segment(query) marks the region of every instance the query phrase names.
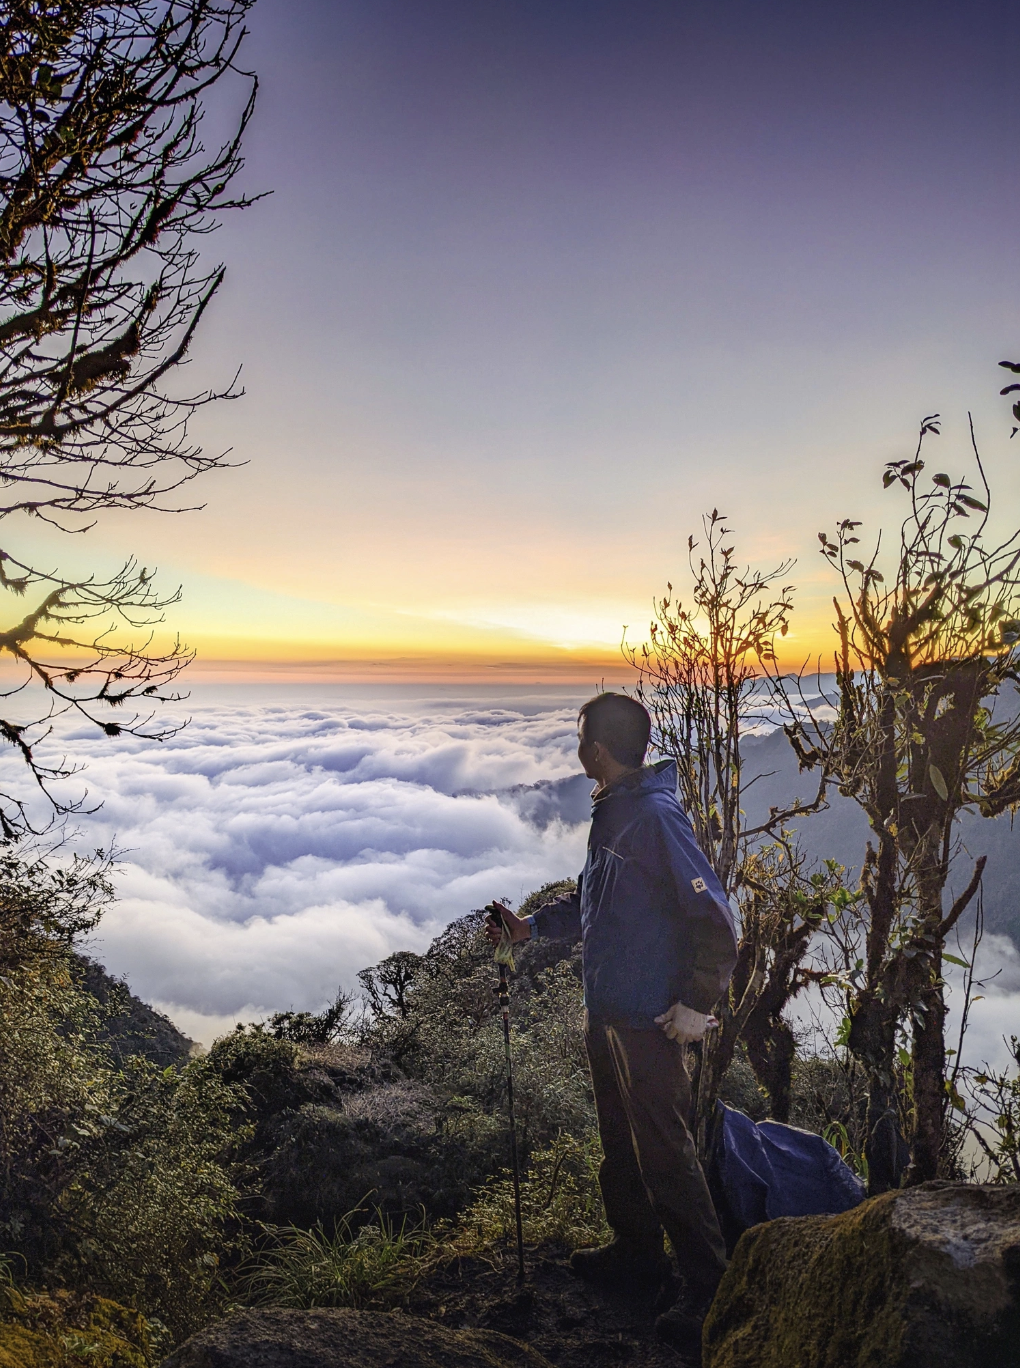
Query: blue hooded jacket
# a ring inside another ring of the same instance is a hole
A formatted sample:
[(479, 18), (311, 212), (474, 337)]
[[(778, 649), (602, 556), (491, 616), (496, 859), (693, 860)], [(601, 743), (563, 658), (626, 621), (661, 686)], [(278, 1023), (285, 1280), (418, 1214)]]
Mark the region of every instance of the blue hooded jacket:
[(732, 914), (716, 875), (695, 841), (693, 829), (678, 800), (675, 761), (665, 760), (627, 775), (594, 796), (587, 858), (575, 893), (561, 896), (534, 914), (533, 935), (582, 941), (585, 1004), (591, 1017), (631, 1028), (656, 1029), (654, 1018), (679, 1001), (702, 1014), (710, 1011), (726, 988), (736, 960), (736, 942)]

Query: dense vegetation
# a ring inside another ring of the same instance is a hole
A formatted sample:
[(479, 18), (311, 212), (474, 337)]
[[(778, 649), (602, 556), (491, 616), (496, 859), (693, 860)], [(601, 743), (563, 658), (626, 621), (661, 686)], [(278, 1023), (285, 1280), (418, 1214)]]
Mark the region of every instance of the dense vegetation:
[[(245, 1106), (243, 1090), (227, 1083), (202, 1059), (182, 1067), (162, 1066), (143, 1052), (124, 1053), (123, 1044), (138, 1036), (143, 1016), (124, 993), (72, 953), (73, 936), (93, 925), (109, 892), (102, 865), (77, 862), (60, 871), (7, 856), (0, 864), (0, 1245), (7, 1283), (74, 1294), (62, 1311), (90, 1322), (97, 1313), (87, 1300), (99, 1296), (129, 1304), (150, 1319), (150, 1339), (156, 1343), (185, 1333), (215, 1305), (219, 1265), (243, 1237), (237, 1211), (237, 1171), (230, 1158), (234, 1122)], [(21, 1319), (54, 1318), (52, 1298), (20, 1305)], [(157, 1059), (166, 1052), (172, 1028), (156, 1020), (149, 1044)]]
[[(367, 973), (366, 1007), (358, 1016), (344, 997), (320, 1015), (282, 1014), (265, 1024), (240, 1027), (200, 1058), (187, 1059), (187, 1042), (178, 1038), (177, 1063), (162, 1063), (173, 1042), (154, 1014), (146, 1026), (140, 1006), (72, 952), (74, 936), (93, 925), (109, 892), (102, 867), (79, 864), (63, 874), (9, 858), (3, 870), (3, 972), (0, 978), (0, 1244), (6, 1288), (4, 1338), (72, 1332), (84, 1363), (114, 1352), (111, 1316), (134, 1335), (114, 1346), (123, 1357), (128, 1343), (144, 1363), (235, 1300), (359, 1301), (386, 1294), (385, 1266), (398, 1267), (403, 1284), (426, 1242), (433, 1257), (447, 1240), (501, 1241), (504, 1232), (506, 1127), (502, 1113), (503, 1059), (492, 991), (491, 957), (476, 914), (453, 924), (423, 956), (395, 956)], [(602, 1221), (592, 1181), (593, 1117), (583, 1052), (577, 955), (550, 944), (524, 953), (514, 986), (522, 1146), (546, 1195), (528, 1197), (530, 1234), (585, 1238)], [(310, 1256), (332, 1250), (332, 1262)]]
[[(73, 935), (93, 924), (109, 891), (101, 867), (78, 864), (62, 874), (7, 858), (0, 894), (5, 916), (0, 994), (0, 1246), (5, 1287), (0, 1344), (17, 1345), (26, 1364), (30, 1336), (39, 1364), (149, 1364), (216, 1313), (238, 1301), (290, 1305), (385, 1305), (405, 1297), (418, 1278), (454, 1255), (481, 1254), (498, 1262), (509, 1249), (512, 1228), (502, 1043), (491, 954), (478, 912), (453, 922), (422, 956), (400, 951), (362, 974), (362, 1002), (343, 994), (321, 1014), (287, 1013), (236, 1030), (195, 1059), (178, 1036), (176, 1063), (164, 1064), (173, 1030), (73, 955)], [(539, 941), (520, 948), (512, 1007), (526, 1240), (571, 1245), (597, 1240), (605, 1231), (596, 1180), (598, 1144), (583, 1044), (579, 948)], [(838, 1138), (858, 1125), (864, 1096), (838, 1058), (798, 1058), (793, 1071), (792, 1120)], [(766, 1115), (767, 1097), (739, 1048), (723, 1081), (722, 1096), (753, 1116)], [(535, 908), (566, 885), (538, 889), (524, 904)]]

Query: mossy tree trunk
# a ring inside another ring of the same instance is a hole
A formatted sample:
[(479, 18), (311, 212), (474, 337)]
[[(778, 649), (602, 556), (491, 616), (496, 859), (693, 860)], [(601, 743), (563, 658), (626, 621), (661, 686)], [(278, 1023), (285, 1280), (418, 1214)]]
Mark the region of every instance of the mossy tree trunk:
[(769, 1100), (769, 1114), (772, 1119), (785, 1123), (790, 1121), (792, 1090), (792, 1068), (796, 1053), (796, 1040), (792, 1029), (782, 1017), (767, 1019), (759, 1024), (759, 1013), (753, 1012), (744, 1033), (749, 1061), (758, 1081), (766, 1090)]
[[(903, 1009), (895, 963), (890, 964), (890, 943), (901, 905), (895, 818), (897, 807), (897, 722), (894, 697), (889, 693), (880, 700), (877, 710), (877, 745), (872, 738), (873, 788), (866, 809), (877, 840), (877, 850), (869, 842), (861, 880), (869, 910), (863, 983), (850, 1004), (848, 1046), (866, 1070), (868, 1080), (868, 1113), (865, 1152), (871, 1196), (899, 1186), (904, 1160), (896, 1074), (896, 1036)], [(840, 720), (844, 726), (857, 722), (857, 701), (853, 689), (853, 677), (844, 656), (844, 667), (839, 676), (842, 707)], [(857, 737), (852, 759), (856, 765), (864, 759), (865, 741)]]

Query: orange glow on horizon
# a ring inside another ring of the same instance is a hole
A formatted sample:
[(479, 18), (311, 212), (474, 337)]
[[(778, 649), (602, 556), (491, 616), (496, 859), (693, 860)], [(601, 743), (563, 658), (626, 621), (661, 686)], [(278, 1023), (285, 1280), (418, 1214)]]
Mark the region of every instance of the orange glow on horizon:
[[(560, 644), (511, 630), (496, 630), (416, 618), (403, 625), (384, 613), (378, 620), (378, 633), (363, 630), (349, 634), (341, 630), (314, 640), (288, 639), (269, 630), (265, 635), (238, 635), (210, 630), (190, 632), (182, 622), (184, 647), (195, 651), (195, 659), (180, 681), (183, 687), (188, 682), (292, 682), (358, 684), (386, 683), (575, 686), (583, 690), (634, 685), (638, 676), (619, 648), (599, 643)], [(805, 613), (798, 627), (776, 642), (778, 668), (784, 673), (831, 671), (837, 638), (829, 623)], [(57, 652), (50, 658), (64, 667), (86, 663), (80, 654)], [(19, 664), (7, 655), (0, 657), (0, 670), (5, 676), (20, 670)], [(151, 649), (170, 651), (173, 637), (162, 632)], [(630, 632), (629, 639), (637, 645), (646, 635)]]
[[(365, 649), (362, 644), (211, 640), (196, 642), (197, 656), (187, 675), (210, 682), (291, 682), (382, 683), (543, 684), (589, 688), (631, 686), (637, 673), (618, 650), (564, 648), (536, 641), (503, 642), (501, 650), (483, 649), (422, 649), (419, 641), (410, 648), (395, 641), (390, 648)], [(777, 667), (783, 673), (831, 671), (835, 639), (832, 633), (817, 632), (810, 638), (777, 642)]]

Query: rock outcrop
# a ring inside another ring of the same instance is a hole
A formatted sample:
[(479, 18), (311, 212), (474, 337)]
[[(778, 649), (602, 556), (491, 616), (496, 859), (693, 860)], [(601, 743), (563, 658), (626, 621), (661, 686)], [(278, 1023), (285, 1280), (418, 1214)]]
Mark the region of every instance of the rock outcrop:
[(529, 1347), (500, 1333), (476, 1329), (456, 1330), (400, 1313), (377, 1313), (343, 1309), (304, 1310), (249, 1310), (233, 1314), (195, 1335), (163, 1362), (162, 1368), (551, 1368), (546, 1359)]
[(707, 1321), (704, 1336), (704, 1368), (949, 1368), (1016, 1368), (1020, 1361), (1020, 1188), (936, 1183), (883, 1195), (839, 1216), (782, 1218), (751, 1229), (741, 1237)]

